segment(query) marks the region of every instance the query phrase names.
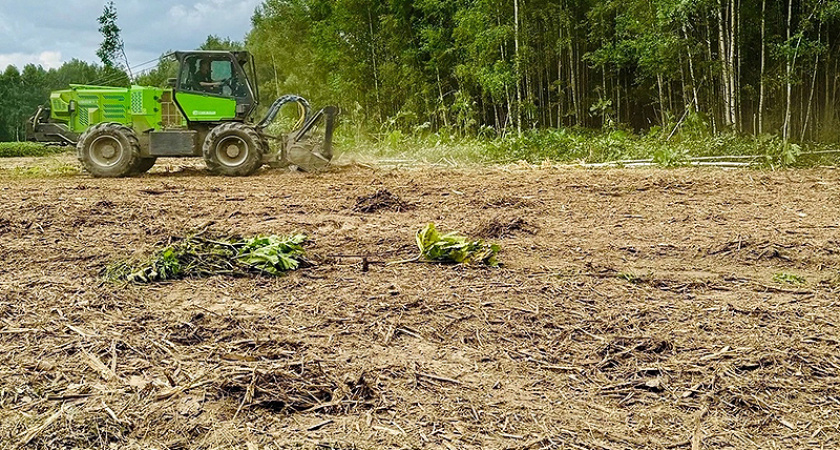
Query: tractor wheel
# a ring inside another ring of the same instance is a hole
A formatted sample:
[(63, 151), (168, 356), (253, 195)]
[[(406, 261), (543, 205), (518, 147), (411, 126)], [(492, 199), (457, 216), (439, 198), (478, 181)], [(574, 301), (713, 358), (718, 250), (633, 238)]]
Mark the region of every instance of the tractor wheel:
[(137, 165), (133, 168), (132, 174), (137, 174), (137, 175), (145, 173), (153, 167), (156, 162), (157, 157), (145, 157), (139, 159)]
[(101, 123), (91, 127), (82, 134), (77, 145), (78, 159), (89, 173), (96, 177), (121, 177), (131, 175), (140, 160), (140, 147), (139, 142), (133, 130), (125, 125), (114, 123)]
[(214, 128), (207, 136), (203, 145), (203, 155), (208, 169), (214, 174), (230, 176), (246, 176), (255, 172), (262, 164), (262, 154), (267, 146), (254, 127), (241, 123), (225, 123)]

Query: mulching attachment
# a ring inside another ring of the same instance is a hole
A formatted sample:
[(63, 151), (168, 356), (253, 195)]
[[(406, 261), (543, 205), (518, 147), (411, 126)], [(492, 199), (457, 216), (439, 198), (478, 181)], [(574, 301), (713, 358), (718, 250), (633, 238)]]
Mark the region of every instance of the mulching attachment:
[(376, 397), (374, 388), (367, 384), (364, 373), (357, 376), (346, 374), (341, 377), (328, 373), (316, 362), (304, 363), (286, 364), (264, 369), (245, 367), (237, 367), (224, 376), (220, 389), (238, 399), (239, 404), (245, 406), (259, 406), (281, 413), (310, 412), (319, 412), (327, 414), (343, 414), (364, 406), (373, 406), (372, 400)]
[(411, 205), (404, 201), (398, 196), (385, 189), (382, 189), (371, 195), (358, 197), (356, 204), (353, 209), (358, 212), (371, 213), (383, 210), (387, 210), (399, 212), (411, 209)]

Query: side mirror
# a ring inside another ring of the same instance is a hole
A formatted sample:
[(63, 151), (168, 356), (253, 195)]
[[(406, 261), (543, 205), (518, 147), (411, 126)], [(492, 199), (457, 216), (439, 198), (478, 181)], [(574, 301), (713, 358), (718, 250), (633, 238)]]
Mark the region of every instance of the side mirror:
[(177, 84), (177, 79), (175, 78), (169, 78), (167, 81), (167, 86), (173, 88), (175, 88)]

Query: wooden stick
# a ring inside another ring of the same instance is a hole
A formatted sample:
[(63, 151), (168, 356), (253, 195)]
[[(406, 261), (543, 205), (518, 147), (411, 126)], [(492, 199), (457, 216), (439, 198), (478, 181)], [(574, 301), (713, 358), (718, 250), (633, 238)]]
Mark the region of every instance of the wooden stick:
[(18, 442), (18, 446), (22, 447), (27, 445), (39, 435), (47, 429), (56, 421), (60, 418), (63, 413), (62, 408), (48, 418), (40, 425), (26, 432), (23, 438)]
[(446, 382), (459, 385), (462, 384), (460, 381), (450, 378), (448, 378), (433, 374), (421, 372), (416, 372), (417, 375), (437, 381)]
[(307, 431), (315, 431), (325, 426), (333, 423), (334, 421), (331, 419), (329, 419), (311, 426), (307, 428)]
[(702, 421), (704, 417), (708, 412), (709, 409), (707, 405), (700, 412), (697, 417), (695, 426), (695, 430), (691, 442), (692, 446), (692, 450), (701, 450), (702, 440), (701, 442), (702, 435), (701, 431), (702, 425)]

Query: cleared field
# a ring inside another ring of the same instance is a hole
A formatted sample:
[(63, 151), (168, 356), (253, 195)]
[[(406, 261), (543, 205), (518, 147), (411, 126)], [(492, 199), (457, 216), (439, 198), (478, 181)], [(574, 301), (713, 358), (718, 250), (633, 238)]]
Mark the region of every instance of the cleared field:
[[(448, 448), (579, 449), (840, 448), (840, 171), (826, 169), (781, 171), (537, 169), (513, 166), (476, 169), (370, 169), (356, 166), (314, 176), (270, 171), (239, 179), (211, 177), (192, 169), (119, 180), (73, 176), (0, 177), (0, 448)], [(163, 243), (199, 230), (222, 236), (304, 232), (312, 238), (306, 249), (315, 266), (274, 279), (220, 276), (149, 285), (105, 283), (100, 274), (105, 265), (130, 256), (149, 254)], [(415, 263), (383, 264), (415, 256), (414, 232), (428, 222), (501, 244), (504, 267), (496, 269)], [(393, 198), (359, 200), (384, 188), (405, 202), (395, 209)]]

